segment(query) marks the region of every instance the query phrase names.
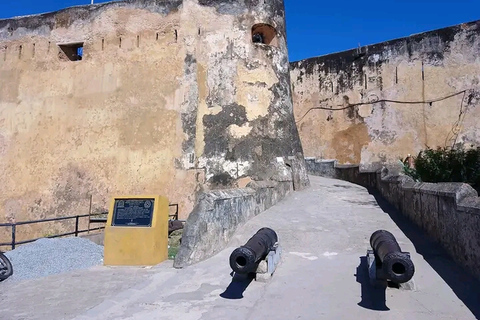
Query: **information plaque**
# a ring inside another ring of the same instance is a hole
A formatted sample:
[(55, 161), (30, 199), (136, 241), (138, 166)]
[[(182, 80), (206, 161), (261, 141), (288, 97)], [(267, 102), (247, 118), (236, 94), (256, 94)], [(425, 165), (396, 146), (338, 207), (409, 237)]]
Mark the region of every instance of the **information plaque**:
[(155, 199), (151, 199), (115, 199), (113, 217), (112, 222), (112, 226), (135, 227), (152, 227), (152, 220), (154, 209)]
[(104, 265), (109, 266), (152, 266), (168, 259), (168, 235), (169, 201), (167, 197), (156, 195), (120, 195), (112, 197), (104, 233)]

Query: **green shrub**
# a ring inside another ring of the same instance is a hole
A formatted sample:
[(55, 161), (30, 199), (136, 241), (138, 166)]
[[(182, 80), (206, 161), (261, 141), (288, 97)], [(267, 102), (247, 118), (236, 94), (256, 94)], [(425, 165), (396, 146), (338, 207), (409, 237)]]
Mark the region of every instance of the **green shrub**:
[(408, 176), (409, 176), (415, 180), (416, 181), (421, 181), (421, 180), (417, 172), (414, 168), (410, 168), (408, 164), (403, 162), (404, 161), (400, 160), (399, 161), (403, 168), (403, 173)]
[(174, 260), (179, 250), (179, 247), (169, 247), (168, 250), (168, 259), (170, 260)]
[(472, 148), (467, 150), (462, 147), (458, 148), (439, 148), (435, 149), (427, 148), (419, 153), (415, 160), (415, 169), (404, 168), (405, 173), (418, 181), (438, 183), (436, 182), (460, 182), (469, 183), (478, 190), (480, 187), (480, 147)]

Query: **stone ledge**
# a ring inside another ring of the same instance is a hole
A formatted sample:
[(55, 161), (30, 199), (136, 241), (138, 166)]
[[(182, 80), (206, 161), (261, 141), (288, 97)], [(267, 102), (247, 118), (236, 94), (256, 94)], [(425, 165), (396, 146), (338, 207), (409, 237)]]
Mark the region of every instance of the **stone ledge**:
[(460, 211), (470, 214), (475, 214), (479, 216), (480, 216), (480, 197), (468, 197), (463, 199), (458, 203), (457, 204), (457, 209)]
[(455, 198), (458, 201), (466, 197), (478, 197), (477, 193), (470, 185), (463, 183), (416, 183), (412, 189), (418, 192), (429, 194)]
[(230, 189), (210, 191), (208, 193), (204, 193), (201, 197), (202, 200), (211, 203), (221, 200), (237, 198), (243, 198), (241, 197), (251, 196), (255, 194), (255, 190), (251, 188), (245, 188), (241, 189)]
[(182, 238), (182, 243), (174, 262), (174, 268), (182, 268), (197, 263), (214, 255), (225, 248), (236, 230), (240, 226), (256, 215), (272, 206), (281, 200), (293, 190), (292, 180), (287, 182), (252, 183), (253, 188), (222, 190), (211, 191), (203, 194), (187, 220), (185, 226)]

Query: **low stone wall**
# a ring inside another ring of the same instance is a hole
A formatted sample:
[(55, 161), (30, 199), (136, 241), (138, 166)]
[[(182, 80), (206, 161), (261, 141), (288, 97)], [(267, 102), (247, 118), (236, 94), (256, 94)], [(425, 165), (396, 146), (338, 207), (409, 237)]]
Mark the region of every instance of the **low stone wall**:
[[(394, 206), (405, 216), (417, 225), (426, 231), (429, 236), (442, 245), (453, 258), (480, 280), (480, 199), (477, 193), (470, 185), (462, 183), (424, 183), (416, 182), (409, 177), (385, 169), (375, 172), (360, 172), (359, 166), (337, 166), (335, 161), (320, 161), (313, 159), (306, 159), (309, 174), (318, 175), (344, 180), (361, 185), (368, 188), (376, 188), (387, 201)], [(322, 171), (329, 174), (321, 175)]]
[(367, 187), (376, 187), (376, 171), (369, 171), (361, 172), (358, 165), (338, 165), (338, 162), (335, 160), (320, 160), (313, 158), (309, 157), (305, 158), (306, 166), (308, 174), (313, 175), (343, 180), (348, 181)]
[(214, 255), (225, 248), (238, 226), (242, 225), (247, 221), (280, 201), (293, 190), (293, 182), (289, 181), (278, 181), (265, 183), (251, 182), (245, 189), (238, 189), (211, 191), (203, 194), (187, 220), (182, 237), (182, 243), (174, 262), (174, 268), (182, 268), (194, 264)]
[(310, 157), (306, 157), (305, 160), (307, 171), (308, 174), (320, 176), (333, 178), (336, 176), (335, 172), (336, 160), (318, 160), (314, 158)]

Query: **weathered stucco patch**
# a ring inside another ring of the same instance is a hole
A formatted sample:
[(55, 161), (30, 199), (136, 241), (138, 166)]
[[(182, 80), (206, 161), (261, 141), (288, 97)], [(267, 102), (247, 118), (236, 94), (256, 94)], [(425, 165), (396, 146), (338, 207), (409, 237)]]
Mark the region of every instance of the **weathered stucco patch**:
[(243, 188), (247, 187), (248, 184), (253, 181), (251, 178), (252, 177), (243, 177), (245, 178), (241, 178), (237, 180), (237, 187), (239, 188)]
[(348, 163), (355, 164), (360, 162), (362, 152), (362, 148), (368, 145), (370, 141), (368, 133), (368, 129), (365, 124), (361, 123), (362, 124), (356, 124), (351, 126), (345, 130), (340, 131), (334, 134), (334, 142), (332, 146), (335, 152), (335, 158), (342, 163)]
[(251, 128), (250, 123), (247, 123), (241, 126), (235, 125), (235, 124), (228, 127), (229, 134), (233, 137), (238, 139), (246, 136), (252, 131), (252, 126)]
[(266, 116), (268, 113), (268, 109), (271, 103), (272, 103), (273, 95), (269, 90), (273, 85), (279, 81), (277, 77), (271, 68), (259, 67), (252, 70), (248, 69), (244, 64), (238, 64), (237, 69), (237, 81), (238, 85), (236, 93), (237, 99), (239, 104), (245, 106), (248, 120), (252, 121), (260, 117)]
[(363, 106), (359, 106), (358, 109), (358, 115), (363, 118), (367, 118), (367, 117), (371, 116), (371, 115), (373, 111), (373, 106), (371, 105), (367, 105)]

